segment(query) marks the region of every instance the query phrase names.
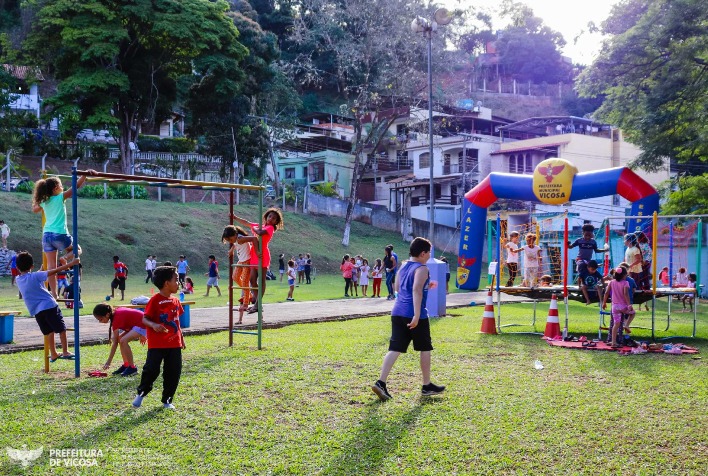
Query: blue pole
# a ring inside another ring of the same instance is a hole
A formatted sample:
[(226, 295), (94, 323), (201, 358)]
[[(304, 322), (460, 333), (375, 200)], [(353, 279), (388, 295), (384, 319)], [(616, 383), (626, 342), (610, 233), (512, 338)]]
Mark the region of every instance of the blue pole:
[(496, 278), (497, 284), (497, 292), (499, 293), (500, 289), (500, 285), (501, 251), (501, 224), (500, 215), (498, 212), (496, 221), (497, 237), (496, 255), (497, 267), (496, 272), (497, 280)]
[[(77, 379), (80, 375), (80, 341), (79, 318), (80, 311), (79, 306), (80, 299), (79, 292), (79, 265), (74, 265), (73, 293), (74, 299), (74, 315), (75, 363), (75, 376)], [(78, 201), (77, 178), (77, 168), (75, 165), (72, 169), (72, 223), (73, 245), (73, 253), (75, 257), (79, 257), (78, 226)]]
[(669, 224), (669, 288), (673, 287), (673, 234), (674, 230), (673, 221), (670, 221)]

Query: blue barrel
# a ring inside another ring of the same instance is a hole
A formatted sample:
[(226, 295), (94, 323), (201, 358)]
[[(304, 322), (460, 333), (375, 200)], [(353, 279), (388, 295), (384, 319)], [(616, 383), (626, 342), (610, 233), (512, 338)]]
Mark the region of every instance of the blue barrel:
[(14, 333), (14, 315), (8, 315), (6, 316), (0, 316), (0, 344), (8, 344), (13, 341)]
[(180, 318), (180, 324), (181, 328), (189, 328), (191, 324), (190, 305), (186, 304), (187, 305), (183, 305), (184, 312)]

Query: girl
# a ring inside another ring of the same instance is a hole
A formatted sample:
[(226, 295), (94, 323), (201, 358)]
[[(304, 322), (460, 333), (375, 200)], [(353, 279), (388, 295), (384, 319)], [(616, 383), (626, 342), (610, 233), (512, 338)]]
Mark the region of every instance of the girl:
[(292, 260), (288, 260), (288, 268), (287, 272), (289, 289), (288, 295), (286, 299), (288, 301), (294, 301), (293, 294), (295, 285), (295, 281), (297, 277), (297, 272), (295, 266), (295, 262)]
[(624, 243), (627, 248), (625, 252), (625, 257), (624, 261), (629, 264), (629, 276), (640, 286), (643, 268), (642, 267), (643, 260), (641, 251), (638, 245), (636, 235), (632, 234), (626, 234), (624, 237)]
[(374, 267), (372, 268), (371, 275), (373, 282), (372, 297), (380, 298), (381, 283), (383, 274), (383, 267), (381, 259), (376, 259)]
[(117, 308), (107, 304), (99, 304), (94, 307), (93, 313), (94, 317), (100, 322), (104, 324), (109, 323), (109, 340), (111, 343), (111, 349), (107, 360), (103, 367), (106, 371), (110, 366), (117, 348), (120, 344), (121, 355), (124, 363), (116, 370), (112, 373), (115, 375), (129, 376), (137, 373), (138, 371), (134, 363), (133, 356), (129, 343), (134, 340), (139, 340), (143, 345), (146, 341), (146, 331), (143, 321), (143, 312), (139, 310), (119, 307)]
[(237, 263), (233, 270), (232, 277), (236, 286), (242, 289), (239, 310), (239, 317), (238, 324), (242, 324), (243, 314), (251, 300), (250, 281), (250, 273), (251, 271), (250, 262), (252, 243), (256, 241), (256, 237), (249, 236), (243, 228), (231, 225), (227, 225), (222, 234), (222, 243), (228, 243), (230, 246), (228, 253), (228, 258), (233, 258)]
[(352, 286), (352, 277), (354, 265), (351, 263), (349, 255), (345, 254), (343, 258), (342, 263), (340, 266), (340, 270), (342, 271), (342, 275), (345, 281), (345, 293), (344, 297), (350, 297), (349, 294), (350, 287)]
[(367, 292), (369, 280), (369, 275), (370, 267), (367, 259), (362, 259), (362, 265), (360, 268), (360, 274), (359, 283), (362, 289), (362, 296), (367, 298)]
[(358, 285), (359, 275), (360, 269), (359, 271), (359, 266), (357, 266), (356, 261), (354, 257), (353, 256), (350, 260), (352, 267), (353, 265), (351, 280), (352, 278), (352, 287), (354, 291), (356, 297), (358, 297)]
[(194, 292), (194, 285), (193, 281), (191, 277), (186, 277), (185, 280), (184, 293), (187, 294), (193, 294)]
[(688, 275), (685, 267), (680, 267), (678, 271), (674, 276), (673, 283), (673, 287), (678, 288), (683, 288), (688, 287)]
[[(251, 223), (244, 219), (234, 215), (233, 219), (246, 226), (250, 227), (255, 236), (262, 236), (262, 249), (258, 250), (258, 241), (256, 240), (251, 248), (250, 263), (251, 267), (250, 272), (250, 284), (252, 288), (258, 288), (261, 296), (265, 294), (266, 288), (265, 270), (269, 268), (271, 260), (269, 247), (269, 243), (275, 231), (283, 229), (283, 219), (282, 212), (277, 208), (270, 208), (263, 214), (263, 224)], [(257, 312), (257, 303), (258, 293), (253, 293), (251, 298), (252, 306), (248, 309), (247, 313), (253, 313)], [(258, 267), (259, 262), (259, 258), (262, 258), (261, 268)]]
[(659, 275), (659, 279), (661, 283), (664, 287), (668, 287), (669, 285), (669, 270), (667, 266), (663, 267)]
[[(652, 249), (646, 234), (640, 231), (635, 233), (637, 239), (637, 243), (642, 255), (642, 269), (640, 282), (637, 283), (639, 289), (646, 290), (651, 289), (651, 268), (653, 256), (652, 255)], [(648, 312), (648, 304), (646, 309)]]
[(620, 346), (617, 343), (617, 337), (622, 321), (622, 314), (628, 314), (629, 316), (625, 329), (629, 333), (629, 325), (635, 313), (630, 303), (629, 288), (629, 284), (625, 278), (627, 277), (627, 271), (622, 267), (616, 267), (614, 274), (614, 280), (610, 281), (608, 288), (603, 300), (602, 309), (606, 309), (607, 300), (610, 295), (612, 296), (612, 305), (611, 309), (612, 319), (612, 326), (611, 345), (615, 348)]
[[(696, 288), (697, 274), (695, 273), (690, 273), (688, 276), (688, 288), (694, 289), (694, 292), (688, 293), (684, 295), (682, 299), (683, 307), (682, 312), (693, 312), (694, 293)], [(690, 306), (690, 310), (686, 308), (686, 303), (688, 302)]]
[[(32, 212), (37, 213), (44, 212), (44, 222), (42, 244), (47, 260), (47, 271), (57, 268), (57, 255), (59, 251), (66, 251), (67, 262), (73, 260), (73, 238), (68, 232), (66, 220), (66, 209), (64, 201), (72, 196), (73, 189), (64, 190), (61, 180), (55, 176), (36, 181), (33, 193)], [(55, 274), (50, 274), (49, 279), (50, 291), (55, 299), (57, 298), (57, 278)], [(77, 188), (81, 187), (86, 180), (87, 176), (83, 175), (77, 179)], [(97, 174), (90, 168), (87, 172), (91, 175)], [(80, 248), (77, 254), (81, 254)]]

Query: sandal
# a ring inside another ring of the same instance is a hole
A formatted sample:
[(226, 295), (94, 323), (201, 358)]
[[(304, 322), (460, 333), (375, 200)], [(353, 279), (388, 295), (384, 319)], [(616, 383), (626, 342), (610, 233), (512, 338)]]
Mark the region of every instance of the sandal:
[(582, 336), (577, 340), (581, 342), (585, 342), (587, 341), (587, 337), (586, 336)]
[(257, 306), (252, 306), (248, 308), (246, 312), (248, 313), (246, 314), (251, 314), (259, 312)]

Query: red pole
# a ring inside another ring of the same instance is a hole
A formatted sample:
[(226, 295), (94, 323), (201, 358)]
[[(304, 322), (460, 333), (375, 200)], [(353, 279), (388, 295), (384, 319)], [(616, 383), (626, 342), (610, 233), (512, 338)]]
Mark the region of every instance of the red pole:
[(566, 299), (568, 295), (567, 285), (568, 265), (568, 242), (569, 238), (568, 225), (568, 216), (566, 211), (564, 222), (564, 235), (563, 246), (564, 250), (563, 257), (563, 294)]
[[(610, 267), (609, 269), (610, 263), (610, 254), (605, 252), (604, 263), (604, 274), (609, 276)], [(609, 251), (610, 228), (609, 220), (606, 220), (605, 229), (605, 245), (607, 245)]]
[[(229, 307), (229, 346), (233, 346), (233, 320), (234, 322), (233, 310), (234, 294), (233, 289), (234, 285), (233, 278), (233, 269), (234, 259), (232, 254), (229, 258)], [(229, 218), (229, 224), (233, 226), (234, 220), (234, 191), (233, 188), (230, 192), (229, 203), (230, 207)]]

